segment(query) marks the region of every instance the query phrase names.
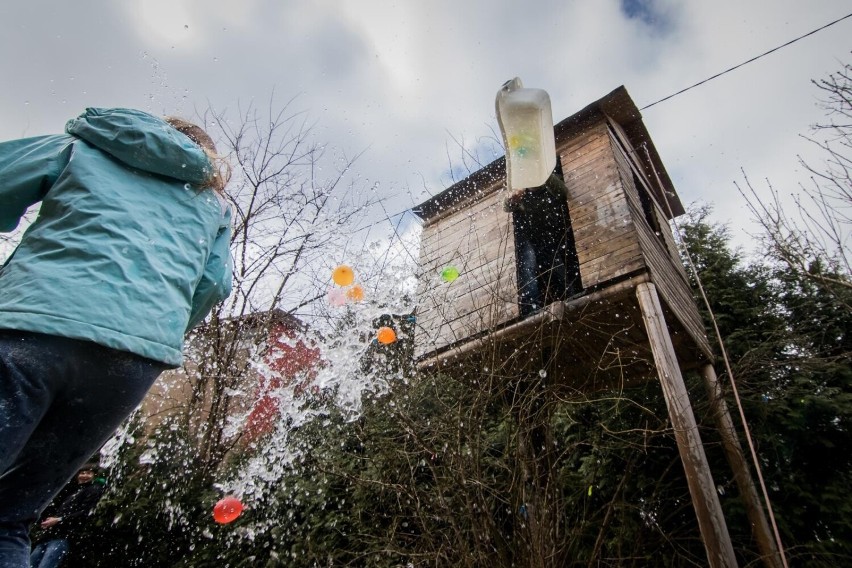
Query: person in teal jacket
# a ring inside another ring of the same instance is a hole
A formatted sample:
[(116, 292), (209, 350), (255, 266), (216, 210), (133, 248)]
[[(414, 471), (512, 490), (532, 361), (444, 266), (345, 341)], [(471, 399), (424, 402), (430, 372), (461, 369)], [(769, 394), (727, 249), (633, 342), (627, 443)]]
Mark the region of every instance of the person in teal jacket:
[(209, 136), (200, 128), (178, 118), (162, 119), (136, 110), (91, 108), (67, 124), (63, 134), (0, 142), (0, 232), (14, 231), (27, 209), (40, 202), (38, 215), (0, 270), (0, 568), (27, 566), (29, 552), (28, 527), (61, 488), (137, 406), (160, 372), (182, 364), (182, 341), (187, 331), (204, 319), (214, 305), (227, 297), (231, 290), (230, 239), (230, 212), (222, 192), (228, 176)]

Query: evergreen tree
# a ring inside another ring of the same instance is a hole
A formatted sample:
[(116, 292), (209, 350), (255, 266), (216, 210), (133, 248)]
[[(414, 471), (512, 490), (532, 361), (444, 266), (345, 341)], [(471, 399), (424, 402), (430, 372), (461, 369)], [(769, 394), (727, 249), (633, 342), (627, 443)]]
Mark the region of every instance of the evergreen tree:
[[(841, 496), (852, 481), (849, 449), (852, 445), (849, 426), (852, 395), (852, 371), (849, 312), (843, 309), (843, 288), (828, 293), (823, 289), (826, 279), (800, 276), (784, 264), (745, 263), (739, 254), (731, 251), (727, 229), (707, 222), (708, 208), (700, 208), (681, 227), (688, 250), (698, 270), (729, 355), (747, 419), (750, 424), (776, 516), (789, 557), (834, 566), (838, 558), (850, 558), (852, 508)], [(843, 276), (829, 274), (829, 282)], [(817, 263), (811, 270), (821, 270)]]

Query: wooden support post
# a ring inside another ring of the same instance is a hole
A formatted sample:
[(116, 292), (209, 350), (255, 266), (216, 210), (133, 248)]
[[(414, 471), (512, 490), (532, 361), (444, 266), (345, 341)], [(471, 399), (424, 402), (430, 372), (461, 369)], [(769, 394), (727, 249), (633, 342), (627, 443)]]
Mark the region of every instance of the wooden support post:
[(691, 497), (710, 566), (714, 568), (727, 568), (737, 566), (737, 562), (695, 419), (655, 287), (654, 283), (642, 283), (637, 286), (637, 294), (648, 336), (686, 476)]
[(769, 568), (782, 568), (783, 565), (777, 544), (772, 534), (745, 457), (713, 366), (708, 364), (702, 368), (702, 373), (715, 420), (719, 431), (726, 456), (735, 478), (741, 497), (764, 563)]

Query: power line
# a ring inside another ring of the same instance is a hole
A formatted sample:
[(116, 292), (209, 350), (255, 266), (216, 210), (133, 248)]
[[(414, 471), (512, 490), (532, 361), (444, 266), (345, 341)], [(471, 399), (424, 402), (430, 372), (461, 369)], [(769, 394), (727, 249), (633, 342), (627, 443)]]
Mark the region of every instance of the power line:
[(851, 17), (852, 13), (850, 13), (796, 38), (754, 57), (705, 79), (665, 97), (640, 108), (640, 110), (645, 110), (657, 104), (670, 99), (692, 89), (759, 59), (829, 27)]

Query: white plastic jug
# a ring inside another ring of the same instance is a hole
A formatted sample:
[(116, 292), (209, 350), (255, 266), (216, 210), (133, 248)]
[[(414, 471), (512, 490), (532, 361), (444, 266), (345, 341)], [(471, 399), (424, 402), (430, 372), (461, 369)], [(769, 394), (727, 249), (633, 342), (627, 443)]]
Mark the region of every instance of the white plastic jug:
[(554, 131), (550, 98), (546, 91), (540, 89), (524, 88), (520, 79), (516, 77), (502, 86), (496, 97), (496, 112), (506, 151), (506, 160), (508, 187), (511, 191), (543, 185), (555, 168), (556, 162)]

